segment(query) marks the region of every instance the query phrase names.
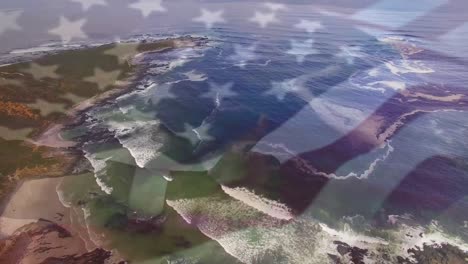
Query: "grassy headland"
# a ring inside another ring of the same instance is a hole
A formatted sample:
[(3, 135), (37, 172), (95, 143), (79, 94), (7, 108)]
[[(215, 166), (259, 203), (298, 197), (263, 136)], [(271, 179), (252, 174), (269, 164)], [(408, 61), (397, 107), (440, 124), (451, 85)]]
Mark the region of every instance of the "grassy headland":
[(0, 199), (4, 198), (18, 180), (29, 177), (47, 177), (64, 175), (73, 163), (74, 157), (62, 146), (58, 148), (49, 144), (38, 144), (37, 138), (52, 126), (69, 122), (73, 120), (73, 110), (78, 107), (82, 110), (99, 100), (108, 97), (117, 92), (122, 92), (129, 88), (133, 76), (137, 75), (138, 67), (131, 62), (137, 54), (160, 51), (179, 47), (196, 45), (196, 40), (189, 37), (156, 41), (106, 44), (99, 46), (56, 52), (40, 56), (27, 61), (21, 61), (0, 67)]

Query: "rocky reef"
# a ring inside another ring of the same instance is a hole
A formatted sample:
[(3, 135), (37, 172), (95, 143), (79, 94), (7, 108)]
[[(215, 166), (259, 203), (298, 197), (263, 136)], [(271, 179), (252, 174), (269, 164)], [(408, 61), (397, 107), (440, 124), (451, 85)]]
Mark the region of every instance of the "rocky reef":
[(10, 237), (0, 240), (0, 263), (32, 263), (55, 264), (77, 264), (92, 263), (96, 264), (111, 263), (117, 263), (121, 264), (126, 262), (113, 259), (111, 252), (99, 248), (89, 251), (86, 249), (81, 238), (69, 232), (69, 231), (57, 224), (48, 220), (40, 219), (39, 221), (29, 224), (19, 229)]

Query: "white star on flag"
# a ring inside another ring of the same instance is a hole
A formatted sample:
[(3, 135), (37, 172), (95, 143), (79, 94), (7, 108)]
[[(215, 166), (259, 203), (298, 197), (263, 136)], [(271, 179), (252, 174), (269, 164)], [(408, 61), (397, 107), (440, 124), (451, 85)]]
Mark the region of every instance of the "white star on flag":
[(88, 99), (89, 98), (78, 96), (72, 93), (66, 93), (65, 95), (61, 96), (61, 97), (70, 101), (74, 104), (77, 104)]
[(35, 103), (31, 104), (27, 104), (30, 108), (39, 110), (42, 116), (47, 116), (50, 114), (55, 112), (60, 113), (66, 113), (66, 107), (64, 104), (56, 103), (50, 103), (46, 101), (41, 99), (37, 99)]
[(265, 13), (257, 11), (256, 10), (254, 17), (250, 18), (249, 21), (256, 23), (258, 23), (261, 28), (265, 28), (271, 23), (279, 22), (277, 18), (275, 13)]
[(215, 94), (215, 101), (217, 106), (219, 107), (223, 99), (231, 96), (235, 96), (237, 94), (231, 90), (234, 84), (233, 82), (230, 82), (222, 85), (212, 82), (209, 83), (210, 89), (209, 95), (211, 95)]
[(201, 10), (201, 14), (200, 16), (193, 19), (194, 22), (197, 22), (204, 23), (206, 28), (209, 29), (213, 28), (213, 26), (217, 23), (224, 23), (226, 22), (224, 18), (223, 19), (224, 10), (211, 11), (207, 9), (203, 8)]
[(164, 84), (160, 85), (158, 84), (154, 84), (154, 86), (157, 86), (157, 93), (153, 93), (150, 95), (150, 99), (148, 99), (148, 103), (150, 103), (153, 105), (154, 105), (158, 104), (161, 100), (166, 99), (171, 99), (176, 100), (177, 98), (177, 96), (171, 92), (171, 90), (172, 86), (169, 84)]
[(162, 5), (162, 0), (140, 0), (137, 2), (129, 5), (130, 8), (139, 10), (145, 18), (149, 16), (151, 13), (156, 12), (165, 12), (168, 10), (163, 6)]
[(355, 58), (362, 58), (366, 56), (361, 50), (361, 48), (357, 46), (341, 46), (340, 48), (341, 52), (336, 55), (338, 57), (342, 57), (346, 58), (348, 64), (353, 64)]
[(210, 127), (211, 126), (202, 124), (200, 127), (193, 129), (193, 131), (197, 136), (200, 142), (203, 141), (211, 141), (216, 139), (210, 135), (209, 134)]
[(321, 22), (319, 21), (314, 21), (306, 20), (302, 19), (299, 23), (295, 25), (296, 28), (305, 30), (305, 31), (309, 33), (313, 33), (317, 31), (319, 29), (323, 28), (323, 26)]
[(120, 44), (122, 43), (117, 43), (114, 47), (103, 52), (105, 53), (103, 54), (115, 56), (120, 64), (127, 62), (140, 52), (138, 50), (138, 45), (133, 43), (128, 43)]
[(309, 91), (304, 85), (304, 79), (300, 77), (297, 78), (289, 79), (280, 82), (272, 81), (272, 89), (266, 91), (266, 94), (270, 94), (274, 95), (280, 100), (284, 100), (287, 94), (293, 92), (291, 93), (299, 94), (301, 98), (305, 100), (306, 101), (308, 101), (313, 98)]
[(17, 23), (18, 18), (21, 14), (23, 12), (19, 11), (9, 12), (0, 11), (0, 36), (4, 33), (9, 30), (21, 30), (21, 28)]
[(95, 5), (107, 5), (106, 1), (104, 0), (71, 0), (69, 1), (81, 4), (82, 7), (84, 11), (86, 11), (90, 8)]
[(285, 10), (287, 9), (286, 5), (280, 3), (276, 3), (268, 2), (263, 4), (265, 5), (263, 6), (265, 6), (271, 10), (272, 11), (276, 12), (281, 10)]
[(30, 67), (28, 69), (22, 70), (25, 72), (30, 74), (35, 78), (33, 79), (40, 80), (46, 78), (58, 79), (60, 75), (56, 74), (56, 72), (59, 67), (57, 66), (59, 65), (49, 65), (51, 66), (36, 64), (38, 63), (30, 63)]
[(318, 52), (317, 50), (313, 48), (314, 40), (310, 39), (306, 40), (306, 41), (302, 42), (294, 40), (291, 40), (291, 49), (286, 52), (288, 54), (295, 56), (298, 63), (302, 64), (305, 60), (305, 58), (309, 55), (317, 54)]
[(176, 133), (177, 136), (184, 138), (190, 141), (191, 145), (194, 146), (198, 143), (202, 141), (209, 141), (214, 140), (214, 138), (208, 134), (208, 132), (210, 128), (208, 125), (203, 125), (203, 123), (200, 127), (196, 128), (195, 128), (190, 125), (186, 123), (187, 124), (184, 124), (185, 129), (184, 132)]
[(251, 61), (256, 60), (258, 56), (254, 53), (257, 47), (256, 43), (250, 46), (246, 46), (238, 44), (234, 45), (235, 54), (229, 57), (230, 60), (237, 62), (236, 66), (243, 68), (247, 65), (247, 62)]
[(83, 32), (82, 27), (86, 22), (86, 19), (82, 19), (74, 21), (68, 20), (66, 17), (62, 16), (60, 18), (59, 26), (49, 31), (50, 34), (57, 35), (61, 38), (62, 41), (66, 43), (71, 41), (72, 39), (87, 38), (88, 36)]
[(193, 82), (198, 82), (205, 81), (207, 79), (206, 75), (195, 70), (191, 70), (191, 71), (183, 73), (183, 75), (187, 77), (188, 79), (189, 80)]
[(113, 85), (117, 81), (119, 76), (122, 72), (119, 70), (109, 71), (105, 71), (99, 68), (95, 68), (94, 75), (86, 78), (83, 80), (97, 84), (98, 88), (101, 90), (103, 90), (109, 86)]
[(21, 86), (22, 84), (22, 82), (14, 79), (8, 79), (1, 77), (0, 78), (0, 86), (6, 86), (10, 85), (15, 86)]
[(2, 138), (5, 140), (26, 140), (28, 136), (33, 130), (32, 128), (16, 129), (11, 129), (7, 127), (1, 126), (0, 127), (0, 138)]

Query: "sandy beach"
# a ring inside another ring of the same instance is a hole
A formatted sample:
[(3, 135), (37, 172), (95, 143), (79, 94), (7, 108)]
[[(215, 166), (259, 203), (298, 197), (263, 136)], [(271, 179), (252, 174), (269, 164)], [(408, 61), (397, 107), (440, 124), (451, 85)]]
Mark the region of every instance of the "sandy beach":
[[(1, 234), (0, 253), (0, 260), (7, 261), (14, 261), (21, 260), (21, 263), (40, 263), (49, 258), (62, 256), (81, 255), (96, 249), (87, 236), (87, 232), (83, 232), (83, 227), (78, 226), (71, 217), (72, 210), (64, 206), (59, 199), (56, 189), (63, 178), (45, 178), (41, 179), (26, 180), (19, 185), (15, 192), (11, 197), (0, 217), (0, 230)], [(26, 235), (28, 239), (22, 243), (18, 242)], [(12, 253), (16, 251), (21, 252), (21, 257)]]
[(37, 179), (27, 180), (19, 184), (16, 190), (6, 205), (0, 217), (0, 224), (1, 236), (5, 237), (13, 234), (14, 231), (24, 225), (33, 223), (40, 219), (44, 219), (57, 222), (64, 226), (70, 227), (70, 219), (68, 209), (62, 205), (57, 195), (56, 188), (62, 179), (60, 178), (46, 178), (42, 179)]

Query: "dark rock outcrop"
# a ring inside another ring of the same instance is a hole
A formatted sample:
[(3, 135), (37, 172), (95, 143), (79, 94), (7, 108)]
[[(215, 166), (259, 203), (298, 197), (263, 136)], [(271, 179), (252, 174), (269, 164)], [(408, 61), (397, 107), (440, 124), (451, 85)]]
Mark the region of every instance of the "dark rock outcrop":
[(40, 219), (40, 220), (22, 227), (16, 231), (10, 237), (0, 240), (0, 263), (4, 263), (59, 264), (99, 264), (110, 263), (111, 252), (98, 248), (91, 251), (86, 250), (83, 240), (72, 233), (63, 227), (51, 221)]

